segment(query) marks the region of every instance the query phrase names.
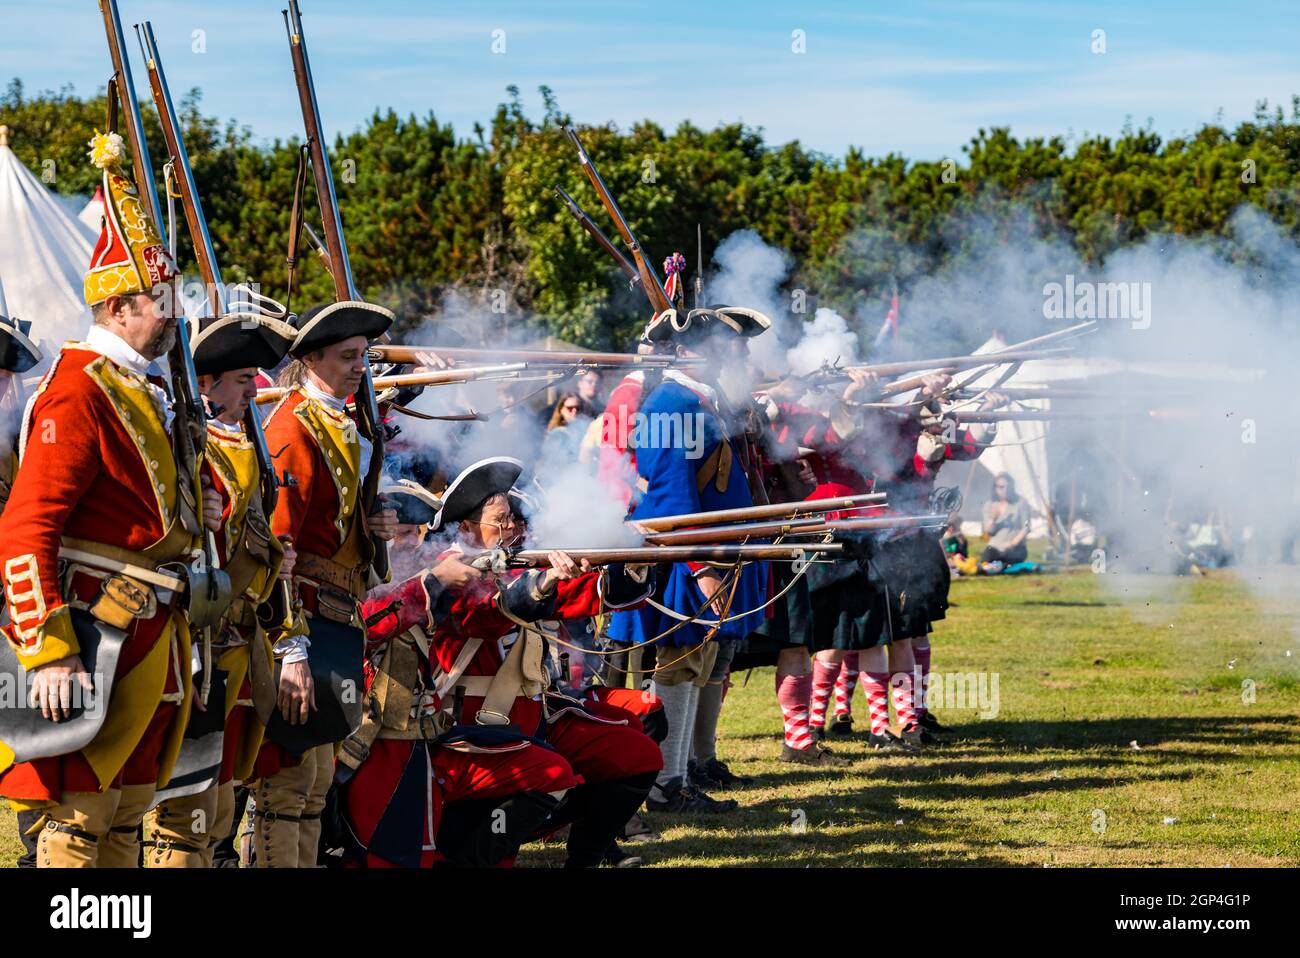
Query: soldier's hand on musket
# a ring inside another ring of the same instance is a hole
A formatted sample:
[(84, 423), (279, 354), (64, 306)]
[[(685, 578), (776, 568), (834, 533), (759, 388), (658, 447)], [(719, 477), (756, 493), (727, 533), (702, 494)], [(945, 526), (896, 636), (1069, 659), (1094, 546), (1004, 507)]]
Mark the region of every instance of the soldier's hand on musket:
[(1004, 393), (993, 391), (989, 391), (981, 405), (982, 410), (990, 410), (1009, 403), (1009, 397)]
[(852, 368), (845, 368), (843, 371), (851, 380), (844, 392), (842, 397), (845, 402), (849, 402), (861, 394), (871, 391), (879, 381), (879, 377), (875, 373), (868, 370)]
[(923, 377), (921, 395), (930, 398), (941, 396), (952, 381), (951, 375), (944, 373), (936, 373)]
[(44, 718), (57, 722), (71, 717), (71, 710), (73, 706), (73, 681), (79, 682), (83, 691), (90, 692), (93, 687), (91, 678), (77, 654), (42, 665), (33, 671), (29, 702), (32, 707), (40, 707)]
[(722, 585), (722, 579), (718, 572), (710, 568), (695, 574), (695, 581), (706, 598), (711, 599), (709, 607), (720, 620), (725, 615), (725, 604), (724, 597), (719, 591)]
[(294, 568), (296, 564), (296, 559), (297, 553), (293, 546), (293, 541), (291, 537), (285, 536), (280, 538), (283, 548), (283, 559), (279, 571), (278, 578), (285, 581), (291, 581)]
[(214, 532), (220, 531), (222, 519), (222, 501), (220, 493), (213, 487), (209, 478), (204, 474), (201, 479), (202, 487), (202, 502), (203, 524), (206, 528)]
[(385, 507), (378, 512), (370, 516), (367, 523), (368, 530), (379, 539), (389, 542), (397, 536), (398, 517), (395, 509)]
[(313, 679), (307, 661), (283, 665), (279, 685), (278, 704), (283, 719), (292, 725), (306, 724), (310, 711), (316, 708)]
[(429, 572), (442, 586), (454, 589), (461, 588), (483, 577), (482, 571), (454, 556), (450, 556), (431, 568)]
[(451, 368), (452, 363), (443, 359), (434, 352), (430, 351), (418, 351), (414, 353), (418, 366), (416, 371), (435, 370), (442, 370)]
[(571, 579), (591, 570), (590, 561), (584, 558), (579, 562), (565, 552), (556, 550), (548, 553), (548, 559), (549, 567), (543, 577), (540, 587), (543, 592), (549, 592), (558, 581)]

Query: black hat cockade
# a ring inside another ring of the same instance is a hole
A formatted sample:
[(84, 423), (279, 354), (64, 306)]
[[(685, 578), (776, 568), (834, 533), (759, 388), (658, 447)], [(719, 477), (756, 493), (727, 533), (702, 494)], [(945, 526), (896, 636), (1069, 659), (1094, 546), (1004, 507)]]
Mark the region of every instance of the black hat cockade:
[(368, 340), (376, 339), (388, 330), (397, 317), (392, 311), (378, 305), (359, 301), (342, 301), (313, 306), (294, 320), (297, 334), (290, 351), (295, 358), (301, 358), (316, 350), (341, 342), (355, 336), (363, 336)]
[(289, 350), (298, 332), (286, 307), (275, 300), (261, 295), (246, 285), (232, 289), (230, 306), (223, 316), (202, 318), (191, 344), (196, 374), (217, 375), (237, 369), (254, 368), (270, 370), (277, 366)]

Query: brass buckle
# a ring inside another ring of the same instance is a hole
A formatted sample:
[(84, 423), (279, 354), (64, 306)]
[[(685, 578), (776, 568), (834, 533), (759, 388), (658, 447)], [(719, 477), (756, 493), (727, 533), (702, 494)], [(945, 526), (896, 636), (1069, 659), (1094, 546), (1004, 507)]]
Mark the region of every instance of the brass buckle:
[(503, 726), (511, 724), (509, 716), (494, 710), (490, 710), (481, 708), (475, 714), (475, 723), (482, 726)]

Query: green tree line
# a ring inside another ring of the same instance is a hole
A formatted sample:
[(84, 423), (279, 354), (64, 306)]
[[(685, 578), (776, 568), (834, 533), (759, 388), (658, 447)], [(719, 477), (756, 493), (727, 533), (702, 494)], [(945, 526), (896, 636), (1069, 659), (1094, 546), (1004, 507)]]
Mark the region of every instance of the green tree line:
[[(1222, 234), (1234, 209), (1246, 202), (1260, 207), (1294, 237), (1300, 232), (1300, 97), (1293, 97), (1289, 113), (1261, 101), (1252, 119), (1231, 128), (1209, 121), (1190, 135), (1168, 139), (1128, 125), (1119, 137), (1092, 136), (1070, 146), (1064, 137), (1016, 139), (1007, 128), (980, 129), (958, 157), (932, 160), (869, 156), (855, 147), (834, 158), (794, 142), (769, 146), (758, 129), (736, 123), (705, 130), (686, 122), (670, 132), (648, 121), (622, 131), (611, 125), (579, 127), (586, 145), (657, 270), (668, 253), (680, 249), (694, 268), (696, 224), (702, 225), (707, 251), (735, 230), (751, 228), (765, 241), (789, 252), (794, 266), (787, 284), (845, 315), (883, 316), (891, 293), (970, 255), (960, 231), (944, 228), (958, 213), (977, 210), (1000, 229), (1033, 231), (1067, 239), (1084, 264), (1100, 265), (1112, 251), (1160, 232), (1188, 235)], [(397, 309), (406, 328), (419, 323), (452, 291), (510, 326), (596, 348), (625, 348), (645, 320), (649, 307), (557, 201), (552, 187), (563, 185), (611, 236), (615, 234), (562, 131), (572, 120), (543, 86), (543, 117), (529, 117), (516, 87), (487, 124), (462, 137), (435, 117), (376, 112), (359, 130), (334, 139), (330, 152), (357, 285), (366, 297)], [(197, 88), (180, 102), (185, 138), (226, 281), (257, 280), (271, 295), (284, 296), (286, 239), (300, 140), (256, 144), (248, 128), (203, 114)], [(87, 140), (105, 121), (105, 96), (82, 98), (67, 90), (29, 95), (15, 79), (0, 100), (0, 122), (11, 126), (11, 148), (60, 193), (89, 195), (99, 178), (87, 159)], [(293, 306), (329, 297), (332, 288), (322, 265), (306, 253)], [(152, 156), (161, 182), (163, 142), (150, 106), (142, 103)], [(308, 222), (320, 221), (308, 188)], [(182, 265), (190, 256), (186, 237), (179, 238)], [(972, 346), (988, 330), (971, 329)]]

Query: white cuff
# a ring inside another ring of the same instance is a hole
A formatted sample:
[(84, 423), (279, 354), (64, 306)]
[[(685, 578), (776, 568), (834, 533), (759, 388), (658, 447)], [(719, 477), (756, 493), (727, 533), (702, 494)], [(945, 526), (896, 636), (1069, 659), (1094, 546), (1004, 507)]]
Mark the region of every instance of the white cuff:
[(281, 660), (284, 664), (293, 664), (309, 660), (307, 650), (310, 645), (310, 640), (304, 636), (297, 636), (291, 638), (283, 639), (276, 643), (273, 650), (276, 658)]

